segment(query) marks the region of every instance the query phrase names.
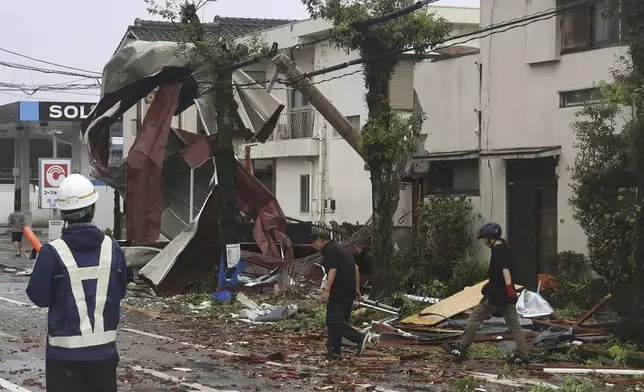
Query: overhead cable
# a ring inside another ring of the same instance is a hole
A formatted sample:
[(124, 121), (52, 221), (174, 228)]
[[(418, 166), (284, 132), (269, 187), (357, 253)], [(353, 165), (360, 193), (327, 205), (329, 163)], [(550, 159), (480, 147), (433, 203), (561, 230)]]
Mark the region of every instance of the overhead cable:
[(90, 78), (94, 79), (98, 76), (91, 74), (83, 74), (75, 72), (37, 67), (32, 66), (28, 65), (8, 62), (0, 61), (0, 66), (17, 69), (37, 72), (49, 74), (55, 74), (79, 77)]
[(91, 73), (97, 75), (101, 75), (101, 73), (80, 68), (73, 67), (65, 65), (55, 63), (40, 59), (32, 57), (13, 51), (4, 48), (0, 48), (0, 52), (1, 51), (18, 56), (24, 58), (34, 61), (62, 68), (78, 71)]

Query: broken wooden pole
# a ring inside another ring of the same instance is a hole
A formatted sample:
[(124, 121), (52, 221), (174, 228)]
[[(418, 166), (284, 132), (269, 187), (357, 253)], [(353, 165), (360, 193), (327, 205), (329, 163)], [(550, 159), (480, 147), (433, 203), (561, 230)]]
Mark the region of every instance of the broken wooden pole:
[(346, 118), (319, 90), (307, 76), (306, 78), (302, 71), (286, 54), (280, 53), (271, 60), (276, 66), (279, 72), (285, 75), (293, 85), (296, 88), (308, 96), (311, 103), (320, 113), (360, 156), (364, 159), (365, 155), (362, 151), (360, 144), (361, 135)]
[(595, 312), (605, 304), (608, 300), (612, 298), (612, 294), (609, 293), (603, 298), (595, 305), (589, 310), (578, 320), (573, 324), (573, 327), (577, 327), (582, 325), (585, 322), (592, 317)]

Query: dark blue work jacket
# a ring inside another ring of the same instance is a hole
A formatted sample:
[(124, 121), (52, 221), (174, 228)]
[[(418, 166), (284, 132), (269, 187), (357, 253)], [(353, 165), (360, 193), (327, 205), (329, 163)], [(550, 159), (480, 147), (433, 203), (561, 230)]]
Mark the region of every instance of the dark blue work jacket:
[(127, 279), (127, 271), (124, 253), (116, 241), (104, 235), (101, 230), (90, 224), (73, 224), (63, 229), (62, 238), (43, 246), (38, 254), (27, 290), (27, 294), (33, 303), (42, 308), (48, 307), (48, 335), (46, 354), (47, 358), (71, 361), (88, 361), (108, 359), (116, 355), (116, 333), (120, 316), (120, 301), (125, 298)]

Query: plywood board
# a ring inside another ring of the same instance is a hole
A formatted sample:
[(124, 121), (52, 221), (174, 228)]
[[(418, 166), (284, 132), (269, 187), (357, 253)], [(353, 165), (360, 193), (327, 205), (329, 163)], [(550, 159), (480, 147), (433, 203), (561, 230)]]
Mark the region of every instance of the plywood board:
[[(446, 317), (450, 318), (466, 311), (477, 305), (483, 298), (481, 291), (483, 287), (489, 281), (487, 280), (468, 288), (444, 300), (421, 311), (421, 314), (426, 313), (432, 313), (441, 316), (436, 316), (430, 315), (422, 317), (418, 315), (410, 316), (400, 321), (405, 324), (411, 324), (432, 326), (444, 321)], [(520, 285), (514, 285), (518, 289), (522, 288)]]
[(443, 317), (433, 315), (421, 317), (418, 315), (408, 317), (402, 320), (402, 323), (408, 324), (429, 325), (435, 325), (445, 320), (445, 317), (451, 317), (463, 312), (477, 305), (483, 297), (481, 293), (482, 287), (488, 282), (487, 280), (474, 286), (468, 288), (444, 300), (421, 311), (421, 313), (431, 313), (443, 316)]

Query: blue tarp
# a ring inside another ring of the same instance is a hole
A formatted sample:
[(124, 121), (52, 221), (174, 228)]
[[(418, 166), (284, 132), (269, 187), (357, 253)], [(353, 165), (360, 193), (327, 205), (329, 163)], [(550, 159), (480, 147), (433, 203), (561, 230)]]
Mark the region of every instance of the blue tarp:
[[(228, 274), (229, 269), (227, 267), (225, 254), (226, 253), (222, 252), (219, 269), (218, 276), (218, 288), (235, 287), (240, 285), (238, 278), (239, 274), (243, 272), (245, 268), (245, 262), (242, 258), (235, 267), (231, 277), (229, 273)], [(231, 278), (227, 278), (228, 275)]]

